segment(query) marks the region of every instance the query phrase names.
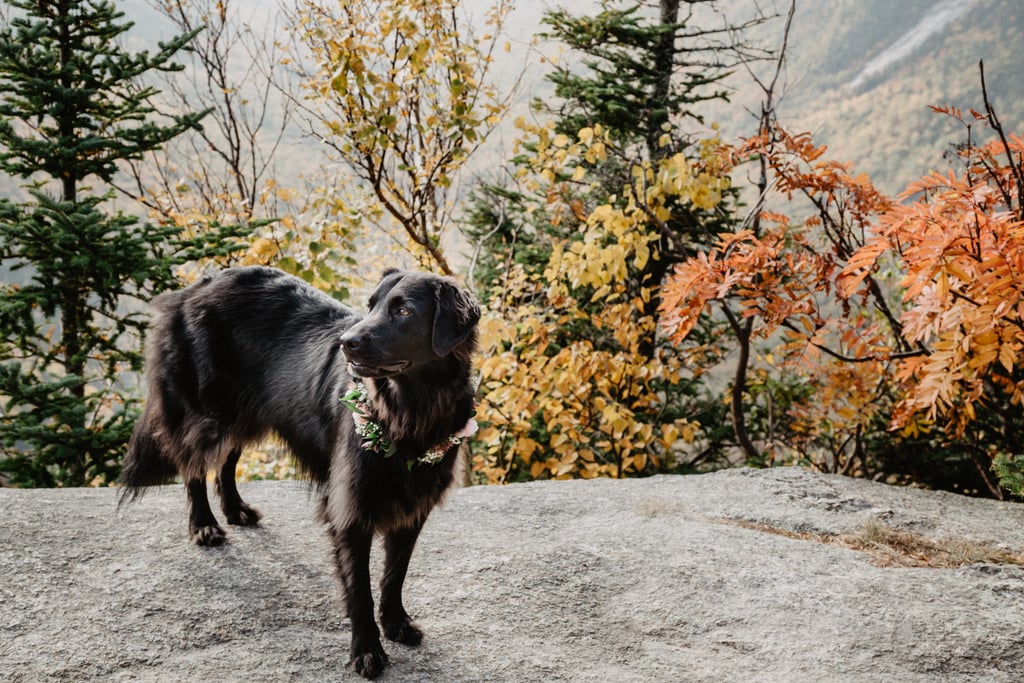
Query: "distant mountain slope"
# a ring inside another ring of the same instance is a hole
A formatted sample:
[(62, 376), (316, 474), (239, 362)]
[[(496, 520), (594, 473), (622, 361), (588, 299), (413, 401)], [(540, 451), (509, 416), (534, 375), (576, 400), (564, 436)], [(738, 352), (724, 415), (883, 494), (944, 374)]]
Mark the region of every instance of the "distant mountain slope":
[[(815, 131), (817, 141), (829, 144), (832, 158), (848, 160), (870, 175), (881, 189), (894, 193), (931, 168), (946, 168), (942, 156), (951, 144), (963, 140), (962, 128), (949, 118), (932, 112), (928, 105), (948, 104), (963, 109), (983, 109), (978, 64), (983, 59), (990, 96), (1006, 128), (1024, 135), (1024, 58), (1019, 51), (1024, 42), (1024, 4), (1006, 0), (836, 0), (827, 3), (798, 1), (788, 54), (784, 96), (780, 109), (783, 121), (791, 128)], [(753, 120), (742, 108), (757, 105), (759, 92), (743, 83), (740, 72), (732, 83), (737, 89), (732, 105), (718, 112), (727, 131), (740, 134)], [(761, 40), (779, 39), (782, 23), (781, 18), (761, 33)], [(722, 4), (730, 12), (740, 13), (750, 4), (744, 0), (728, 0)], [(789, 3), (776, 0), (774, 7), (784, 13)]]
[(857, 91), (888, 69), (905, 61), (916, 53), (931, 37), (939, 35), (952, 23), (975, 5), (977, 0), (944, 0), (925, 12), (913, 26), (869, 60), (850, 84), (850, 88)]
[[(984, 59), (990, 95), (1007, 129), (1024, 135), (1024, 60), (1019, 47), (1024, 44), (1024, 3), (1012, 0), (799, 0), (791, 36), (780, 110), (783, 122), (793, 129), (813, 130), (818, 141), (830, 145), (832, 158), (852, 161), (858, 170), (866, 171), (884, 191), (894, 193), (931, 168), (944, 168), (943, 152), (964, 136), (957, 123), (929, 111), (928, 104), (948, 104), (964, 109), (982, 107), (977, 62)], [(508, 27), (513, 48), (509, 54), (498, 52), (495, 70), (503, 88), (511, 88), (526, 63), (528, 69), (516, 113), (524, 112), (529, 95), (547, 92), (537, 50), (528, 46), (531, 37), (543, 29), (540, 19), (549, 8), (564, 7), (578, 15), (595, 9), (598, 0), (517, 0)], [(742, 68), (727, 83), (735, 91), (730, 104), (715, 105), (706, 118), (720, 122), (726, 135), (750, 135), (756, 123), (750, 111), (757, 109), (760, 93)], [(124, 0), (122, 7), (137, 23), (132, 35), (134, 47), (150, 47), (173, 32), (145, 0)], [(494, 168), (508, 158), (515, 134), (510, 125), (503, 127), (478, 157), (471, 172)], [(764, 46), (778, 46), (789, 0), (759, 0), (758, 5), (781, 16), (758, 30), (755, 39)], [(309, 170), (308, 150), (302, 141), (281, 153), (279, 168), (287, 176)], [(257, 6), (266, 6), (266, 22), (273, 22), (278, 0), (249, 0), (239, 3), (247, 22), (263, 16)], [(716, 7), (736, 21), (750, 15), (756, 5), (749, 0), (721, 0)], [(0, 195), (17, 196), (16, 182), (0, 177)], [(557, 53), (557, 46), (545, 45), (539, 49), (549, 55)]]

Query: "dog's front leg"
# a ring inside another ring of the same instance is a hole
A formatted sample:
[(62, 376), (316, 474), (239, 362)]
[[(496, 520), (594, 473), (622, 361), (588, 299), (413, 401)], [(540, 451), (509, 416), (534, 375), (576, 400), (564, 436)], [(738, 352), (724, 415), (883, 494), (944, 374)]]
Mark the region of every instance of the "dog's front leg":
[(404, 607), (402, 597), (402, 590), (411, 556), (423, 523), (417, 523), (414, 527), (390, 532), (385, 535), (385, 564), (381, 587), (380, 616), (384, 634), (390, 640), (409, 645), (417, 645), (421, 642), (423, 633), (412, 621)]
[(347, 611), (352, 630), (352, 636), (349, 666), (365, 678), (376, 678), (387, 665), (388, 658), (380, 642), (380, 633), (374, 618), (369, 569), (369, 563), (372, 532), (357, 526), (352, 526), (332, 532), (332, 537), (339, 579), (342, 584)]

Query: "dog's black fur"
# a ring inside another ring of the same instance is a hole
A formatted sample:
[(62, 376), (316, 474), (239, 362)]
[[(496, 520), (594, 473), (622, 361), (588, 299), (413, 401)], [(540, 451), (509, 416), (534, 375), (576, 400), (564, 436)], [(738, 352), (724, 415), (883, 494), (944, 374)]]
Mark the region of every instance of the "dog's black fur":
[[(470, 360), (476, 348), (479, 308), (471, 296), (448, 279), (423, 273), (387, 271), (369, 301), (369, 313), (363, 317), (292, 276), (264, 267), (229, 269), (153, 302), (160, 313), (147, 338), (148, 402), (131, 438), (122, 476), (123, 500), (136, 498), (145, 488), (181, 475), (187, 490), (190, 536), (200, 546), (223, 544), (226, 535), (210, 508), (206, 488), (206, 472), (214, 470), (224, 516), (229, 524), (257, 526), (261, 514), (241, 499), (235, 484), (235, 467), (243, 447), (274, 431), (284, 440), (321, 495), (320, 515), (328, 530), (352, 628), (351, 665), (363, 676), (376, 677), (388, 662), (374, 618), (368, 562), (374, 533), (384, 537), (385, 567), (381, 583), (380, 620), (386, 638), (415, 646), (423, 635), (402, 606), (402, 587), (413, 548), (425, 519), (454, 480), (458, 447), (448, 444), (448, 438), (469, 423), (474, 407)], [(363, 379), (371, 396), (371, 413), (397, 450), (392, 456), (364, 449), (349, 410), (339, 401), (350, 389), (355, 376)], [(442, 460), (434, 465), (412, 461), (442, 444), (448, 447)]]

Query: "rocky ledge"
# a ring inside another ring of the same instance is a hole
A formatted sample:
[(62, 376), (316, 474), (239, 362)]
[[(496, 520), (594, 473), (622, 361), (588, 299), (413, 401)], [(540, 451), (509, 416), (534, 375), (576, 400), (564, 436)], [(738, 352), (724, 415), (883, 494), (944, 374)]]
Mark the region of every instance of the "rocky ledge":
[[(417, 649), (386, 642), (391, 662), (381, 681), (709, 681), (862, 681), (866, 682), (1019, 681), (1024, 649), (1024, 506), (889, 486), (793, 469), (741, 470), (694, 476), (664, 476), (641, 480), (547, 482), (457, 490), (430, 520), (414, 557), (407, 585), (406, 605), (427, 634)], [(115, 489), (0, 490), (0, 672), (7, 681), (355, 681), (346, 667), (349, 635), (309, 487), (301, 482), (257, 482), (241, 485), (242, 495), (265, 513), (260, 529), (229, 529), (229, 545), (207, 550), (188, 544), (181, 486), (157, 487), (136, 503), (117, 510)]]

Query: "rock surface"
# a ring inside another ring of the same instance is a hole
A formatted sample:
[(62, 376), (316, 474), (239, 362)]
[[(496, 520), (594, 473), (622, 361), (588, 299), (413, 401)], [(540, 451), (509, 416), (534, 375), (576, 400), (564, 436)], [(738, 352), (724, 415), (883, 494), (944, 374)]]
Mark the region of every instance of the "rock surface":
[[(551, 482), (461, 489), (428, 521), (408, 577), (406, 606), (427, 633), (418, 649), (385, 642), (391, 661), (382, 681), (709, 681), (862, 681), (867, 682), (1020, 681), (1024, 659), (1024, 568), (1006, 564), (976, 564), (954, 569), (880, 567), (868, 553), (813, 539), (813, 534), (854, 534), (871, 519), (933, 539), (959, 538), (992, 544), (1019, 553), (1024, 549), (1024, 506), (887, 486), (791, 468), (619, 481)], [(261, 529), (229, 529), (229, 545), (205, 550), (187, 543), (182, 487), (160, 487), (118, 512), (114, 489), (0, 491), (0, 678), (9, 681), (359, 681), (346, 667), (349, 634), (309, 487), (297, 481), (242, 484), (242, 495), (266, 515)]]

